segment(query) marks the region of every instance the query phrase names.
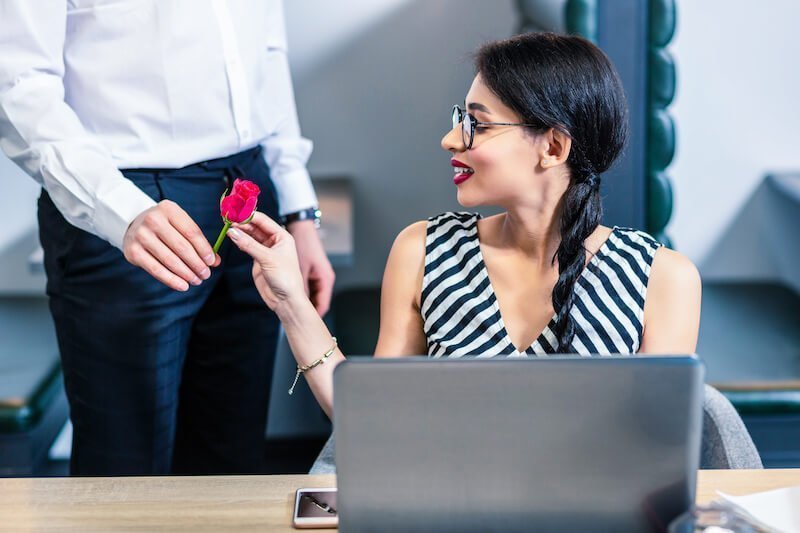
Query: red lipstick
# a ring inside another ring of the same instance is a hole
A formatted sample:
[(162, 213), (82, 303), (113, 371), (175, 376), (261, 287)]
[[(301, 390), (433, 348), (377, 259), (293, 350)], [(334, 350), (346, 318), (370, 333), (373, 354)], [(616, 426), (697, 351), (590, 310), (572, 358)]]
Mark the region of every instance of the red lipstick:
[(453, 180), (455, 185), (459, 185), (464, 182), (468, 180), (474, 174), (474, 170), (467, 165), (455, 159), (451, 159), (451, 165), (454, 169), (455, 174)]

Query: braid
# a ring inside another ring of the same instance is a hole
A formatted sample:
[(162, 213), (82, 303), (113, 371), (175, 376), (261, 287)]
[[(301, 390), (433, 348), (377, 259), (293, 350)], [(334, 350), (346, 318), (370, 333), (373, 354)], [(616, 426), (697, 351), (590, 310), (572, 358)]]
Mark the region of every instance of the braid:
[(560, 226), (561, 241), (554, 259), (558, 260), (559, 277), (552, 292), (552, 301), (556, 316), (554, 332), (558, 340), (558, 353), (572, 353), (571, 345), (574, 335), (574, 323), (570, 315), (575, 296), (574, 286), (584, 267), (585, 259), (584, 242), (599, 225), (602, 217), (602, 207), (600, 195), (600, 180), (596, 175), (591, 174), (581, 182), (571, 184), (563, 198)]

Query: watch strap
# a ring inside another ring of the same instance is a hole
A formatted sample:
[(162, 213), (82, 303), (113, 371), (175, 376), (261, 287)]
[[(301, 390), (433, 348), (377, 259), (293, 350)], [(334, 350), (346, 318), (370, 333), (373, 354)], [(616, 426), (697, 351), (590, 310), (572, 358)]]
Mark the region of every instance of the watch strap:
[(280, 220), (281, 224), (286, 226), (290, 223), (307, 220), (313, 220), (318, 228), (320, 224), (321, 212), (317, 207), (312, 207), (310, 208), (301, 210), (283, 215)]

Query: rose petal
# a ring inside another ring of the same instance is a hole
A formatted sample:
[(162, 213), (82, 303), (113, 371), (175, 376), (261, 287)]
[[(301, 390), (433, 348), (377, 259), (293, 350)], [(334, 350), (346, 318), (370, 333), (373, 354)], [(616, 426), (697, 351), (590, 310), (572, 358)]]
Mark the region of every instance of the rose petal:
[(232, 189), (231, 194), (238, 195), (240, 195), (240, 191), (242, 187), (242, 179), (237, 178), (234, 181)]
[(241, 214), (245, 205), (245, 200), (240, 197), (241, 196), (231, 194), (222, 200), (220, 208), (220, 212), (222, 217), (232, 222), (240, 222), (248, 217), (246, 216), (242, 218)]
[(251, 181), (237, 178), (234, 182), (232, 193), (233, 194), (240, 196), (245, 199), (252, 197), (257, 197), (260, 193), (260, 187)]
[(241, 220), (236, 222), (242, 222), (248, 219), (252, 215), (255, 210), (257, 202), (257, 196), (253, 196), (248, 198), (240, 211), (241, 216)]

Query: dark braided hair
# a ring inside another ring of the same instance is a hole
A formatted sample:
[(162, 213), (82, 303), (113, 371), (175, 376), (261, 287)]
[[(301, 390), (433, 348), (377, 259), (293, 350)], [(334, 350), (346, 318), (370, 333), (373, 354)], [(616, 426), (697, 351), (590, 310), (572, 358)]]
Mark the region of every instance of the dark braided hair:
[(627, 107), (621, 83), (608, 57), (596, 46), (583, 38), (549, 33), (530, 33), (483, 45), (475, 56), (476, 69), (489, 89), (508, 107), (518, 114), (522, 122), (537, 125), (529, 129), (535, 133), (543, 133), (553, 128), (572, 138), (572, 146), (567, 161), (570, 174), (570, 184), (561, 201), (560, 212), (560, 243), (553, 260), (558, 262), (559, 277), (552, 293), (552, 302), (556, 315), (554, 333), (558, 340), (558, 352), (571, 353), (575, 327), (569, 314), (575, 298), (574, 286), (584, 267), (586, 256), (585, 241), (601, 223), (602, 207), (600, 193), (600, 175), (611, 166), (623, 149), (627, 136)]

